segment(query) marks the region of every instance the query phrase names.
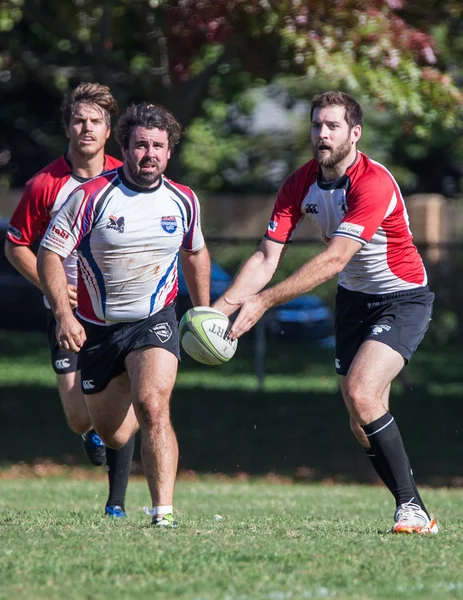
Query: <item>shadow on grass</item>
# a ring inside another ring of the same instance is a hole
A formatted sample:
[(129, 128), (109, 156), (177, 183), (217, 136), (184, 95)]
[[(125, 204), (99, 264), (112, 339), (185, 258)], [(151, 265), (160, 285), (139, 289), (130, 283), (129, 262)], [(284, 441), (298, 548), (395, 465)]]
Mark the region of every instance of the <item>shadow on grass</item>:
[[(180, 445), (180, 469), (201, 472), (231, 474), (241, 472), (258, 475), (271, 472), (305, 480), (327, 480), (365, 482), (375, 480), (375, 475), (363, 451), (350, 433), (346, 411), (338, 393), (258, 392), (194, 389), (177, 389), (174, 394), (172, 404), (172, 418)], [(86, 464), (79, 437), (66, 427), (57, 391), (53, 388), (29, 386), (0, 388), (0, 463), (32, 462), (41, 457), (67, 464)], [(418, 482), (433, 485), (462, 485), (460, 425), (451, 416), (460, 410), (461, 397), (434, 398), (423, 393), (410, 393), (393, 400), (393, 412), (400, 426), (407, 450)], [(135, 459), (139, 461), (139, 450)]]
[[(180, 444), (180, 469), (200, 472), (234, 474), (240, 472), (258, 475), (272, 472), (306, 480), (373, 481), (376, 477), (363, 451), (350, 432), (346, 410), (336, 387), (332, 368), (334, 350), (322, 350), (306, 343), (270, 342), (265, 363), (267, 371), (276, 377), (275, 391), (255, 391), (233, 388), (239, 378), (254, 376), (254, 347), (252, 339), (242, 339), (236, 357), (228, 364), (199, 373), (193, 360), (185, 359), (180, 369), (200, 385), (213, 374), (231, 387), (218, 389), (211, 385), (200, 387), (177, 387), (172, 398), (172, 418)], [(419, 351), (412, 361), (409, 372), (412, 381), (421, 383), (412, 391), (400, 393), (391, 399), (391, 410), (399, 425), (418, 483), (463, 485), (463, 470), (461, 454), (463, 419), (461, 366), (463, 357), (461, 348), (449, 348)], [(50, 459), (58, 463), (86, 465), (80, 437), (67, 428), (56, 387), (26, 383), (27, 368), (50, 369), (45, 335), (0, 331), (0, 357), (19, 368), (8, 367), (0, 389), (0, 465), (23, 461), (30, 464), (39, 459)], [(295, 376), (302, 377), (303, 382), (285, 392), (282, 383), (294, 382)], [(28, 357), (27, 365), (20, 361)], [(139, 448), (135, 459), (139, 462)]]

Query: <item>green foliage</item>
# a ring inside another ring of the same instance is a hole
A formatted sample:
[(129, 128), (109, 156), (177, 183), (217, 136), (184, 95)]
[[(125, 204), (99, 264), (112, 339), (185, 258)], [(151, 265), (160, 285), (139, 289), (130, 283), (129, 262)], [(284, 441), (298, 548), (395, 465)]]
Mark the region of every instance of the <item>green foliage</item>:
[[(0, 148), (9, 150), (16, 158), (8, 173), (14, 185), (21, 184), (45, 163), (56, 156), (56, 138), (62, 135), (58, 116), (61, 93), (82, 80), (98, 80), (110, 85), (123, 108), (132, 101), (147, 100), (163, 104), (173, 111), (186, 128), (197, 118), (205, 118), (209, 108), (202, 103), (207, 97), (230, 104), (237, 101), (237, 95), (263, 81), (269, 82), (282, 73), (300, 76), (354, 92), (373, 105), (382, 106), (408, 119), (417, 136), (427, 137), (431, 125), (438, 123), (444, 128), (457, 128), (461, 117), (462, 95), (450, 72), (458, 73), (461, 62), (453, 58), (461, 49), (461, 31), (455, 26), (462, 11), (457, 2), (446, 0), (437, 6), (428, 0), (430, 20), (419, 16), (420, 3), (411, 0), (406, 4), (378, 0), (366, 3), (361, 0), (346, 0), (336, 4), (336, 10), (321, 0), (290, 0), (271, 2), (240, 0), (204, 0), (200, 2), (173, 0), (119, 0), (103, 3), (96, 0), (44, 1), (2, 0), (0, 6), (0, 29), (9, 33), (0, 40), (2, 107), (0, 111)], [(266, 163), (279, 164), (278, 146), (288, 147), (288, 156), (293, 151), (287, 137), (280, 137), (273, 146), (267, 139), (253, 139), (246, 158), (250, 165), (249, 183), (255, 180), (268, 187), (265, 171)], [(198, 145), (219, 146), (216, 168), (239, 172), (241, 168), (235, 157), (241, 150), (240, 139), (233, 137), (223, 145), (209, 139), (197, 141)], [(173, 162), (171, 176), (181, 173), (179, 165)], [(228, 91), (223, 96), (213, 94), (218, 87)], [(10, 116), (15, 109), (21, 112), (21, 120)], [(212, 176), (211, 188), (217, 188), (219, 180)], [(188, 160), (198, 164), (187, 151)], [(227, 162), (227, 145), (232, 157)]]

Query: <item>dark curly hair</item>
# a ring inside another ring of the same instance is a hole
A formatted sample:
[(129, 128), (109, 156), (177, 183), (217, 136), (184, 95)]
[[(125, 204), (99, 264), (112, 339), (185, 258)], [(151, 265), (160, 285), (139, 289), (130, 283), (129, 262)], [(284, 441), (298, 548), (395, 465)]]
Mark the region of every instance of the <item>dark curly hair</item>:
[(129, 144), (130, 137), (134, 128), (141, 127), (148, 129), (152, 129), (157, 128), (162, 131), (166, 131), (168, 136), (169, 148), (171, 150), (176, 146), (180, 139), (182, 131), (181, 127), (171, 112), (160, 105), (148, 104), (143, 102), (139, 104), (130, 106), (120, 118), (117, 124), (115, 134), (116, 139), (122, 149), (127, 149)]
[(317, 108), (323, 108), (335, 105), (345, 107), (345, 119), (350, 129), (351, 129), (357, 125), (363, 125), (363, 112), (359, 103), (350, 95), (346, 93), (338, 91), (328, 91), (315, 96), (312, 101), (311, 111), (310, 115), (312, 120), (314, 110)]
[(118, 111), (118, 105), (108, 86), (97, 83), (90, 83), (82, 82), (73, 90), (64, 97), (62, 105), (62, 118), (63, 124), (66, 129), (69, 127), (72, 116), (76, 106), (79, 103), (95, 104), (105, 111), (107, 125), (110, 127), (111, 123), (111, 117), (117, 115)]

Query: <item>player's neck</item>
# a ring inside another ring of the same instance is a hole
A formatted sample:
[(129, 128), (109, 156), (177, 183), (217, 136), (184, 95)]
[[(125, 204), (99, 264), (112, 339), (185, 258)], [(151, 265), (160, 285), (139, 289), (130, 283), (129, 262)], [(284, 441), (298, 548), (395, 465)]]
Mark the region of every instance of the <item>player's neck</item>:
[(75, 151), (70, 147), (67, 152), (67, 158), (72, 166), (73, 173), (78, 176), (87, 179), (97, 176), (104, 170), (105, 160), (105, 155), (104, 150), (93, 156), (84, 156)]

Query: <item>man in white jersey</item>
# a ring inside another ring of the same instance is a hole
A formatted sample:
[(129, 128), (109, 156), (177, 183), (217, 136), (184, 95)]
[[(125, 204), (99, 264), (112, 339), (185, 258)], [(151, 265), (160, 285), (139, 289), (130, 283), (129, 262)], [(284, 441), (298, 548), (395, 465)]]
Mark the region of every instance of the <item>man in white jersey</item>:
[[(173, 115), (161, 106), (143, 103), (129, 108), (119, 121), (116, 134), (124, 156), (123, 167), (107, 172), (77, 188), (51, 222), (42, 242), (38, 258), (40, 278), (57, 322), (56, 336), (61, 348), (78, 353), (82, 371), (82, 388), (95, 429), (107, 445), (114, 448), (124, 446), (140, 425), (142, 436), (142, 459), (152, 499), (152, 523), (158, 527), (176, 527), (173, 515), (173, 498), (178, 459), (178, 445), (170, 420), (170, 398), (175, 382), (179, 358), (178, 329), (174, 305), (178, 287), (177, 261), (179, 255), (193, 305), (209, 305), (210, 259), (201, 230), (199, 201), (192, 190), (169, 180), (163, 174), (182, 130)], [(78, 254), (78, 306), (76, 319), (66, 299), (62, 261), (75, 250)]]
[[(336, 301), (336, 366), (344, 399), (350, 414), (352, 430), (365, 449), (377, 472), (395, 497), (396, 509), (391, 533), (438, 533), (438, 525), (427, 511), (417, 490), (398, 427), (389, 410), (390, 384), (410, 359), (426, 332), (431, 316), (434, 296), (428, 289), (425, 269), (412, 240), (406, 208), (397, 183), (386, 169), (356, 149), (362, 132), (363, 117), (360, 105), (349, 94), (333, 91), (314, 97), (311, 110), (311, 136), (314, 158), (290, 175), (280, 188), (267, 232), (258, 249), (242, 267), (228, 291), (213, 306), (229, 315), (241, 308), (230, 332), (230, 338), (237, 338), (250, 329), (268, 309), (311, 291), (337, 274), (339, 283)], [(328, 247), (280, 283), (263, 290), (272, 277), (296, 228), (305, 216), (315, 220)]]
[[(41, 290), (37, 269), (37, 260), (31, 246), (36, 240), (42, 238), (51, 220), (73, 190), (86, 181), (106, 170), (114, 169), (122, 164), (120, 160), (105, 154), (105, 146), (111, 132), (111, 118), (117, 114), (118, 106), (108, 87), (98, 83), (82, 83), (64, 97), (62, 108), (63, 124), (69, 143), (67, 152), (45, 167), (28, 181), (20, 201), (10, 220), (5, 247), (5, 254), (16, 269)], [(125, 496), (131, 468), (135, 440), (133, 439), (120, 450), (106, 449), (104, 444), (94, 430), (81, 388), (81, 380), (77, 354), (59, 347), (55, 335), (56, 323), (51, 310), (47, 310), (48, 334), (52, 362), (64, 411), (69, 427), (75, 432), (82, 435), (84, 448), (91, 463), (98, 466), (106, 465), (108, 471), (109, 493), (104, 514), (117, 518), (125, 517)], [(77, 256), (73, 252), (64, 263), (67, 279), (68, 300), (71, 308), (75, 308), (77, 301)]]

